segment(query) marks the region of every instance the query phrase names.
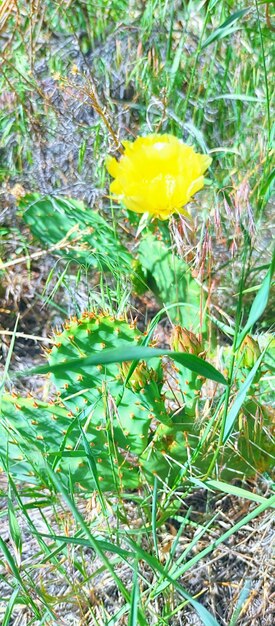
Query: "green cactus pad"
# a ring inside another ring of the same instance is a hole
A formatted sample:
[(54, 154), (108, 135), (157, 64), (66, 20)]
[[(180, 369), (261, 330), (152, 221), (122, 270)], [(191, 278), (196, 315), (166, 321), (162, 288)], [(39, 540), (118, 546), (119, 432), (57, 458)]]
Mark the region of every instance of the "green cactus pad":
[(96, 316), (90, 312), (79, 319), (74, 318), (66, 324), (62, 333), (56, 336), (56, 343), (48, 355), (49, 364), (64, 363), (64, 368), (52, 377), (61, 401), (80, 422), (89, 438), (92, 431), (101, 433), (101, 449), (106, 451), (105, 461), (102, 465), (102, 478), (104, 479), (110, 466), (114, 470), (112, 456), (120, 456), (117, 466), (120, 474), (120, 467), (130, 472), (132, 477), (137, 472), (139, 456), (148, 444), (149, 431), (153, 419), (165, 420), (166, 412), (160, 392), (161, 383), (157, 382), (156, 372), (143, 364), (142, 377), (139, 366), (122, 393), (123, 387), (123, 372), (121, 366), (115, 363), (107, 366), (80, 367), (79, 371), (72, 371), (66, 363), (75, 358), (108, 349), (139, 344), (140, 334), (133, 324), (129, 324), (123, 319), (115, 319), (107, 315)]
[(189, 266), (175, 254), (171, 250), (163, 241), (159, 241), (155, 236), (150, 233), (142, 237), (138, 250), (139, 268), (139, 274), (142, 275), (142, 285), (146, 284), (156, 296), (162, 305), (169, 305), (180, 302), (182, 306), (177, 306), (169, 308), (169, 315), (173, 322), (182, 324), (195, 330), (199, 329), (204, 330), (204, 323), (201, 327), (200, 310), (201, 296), (201, 288), (192, 276)]
[[(54, 196), (40, 196), (36, 194), (28, 194), (18, 203), (23, 212), (23, 218), (35, 237), (41, 241), (47, 248), (57, 246), (53, 253), (92, 267), (97, 267), (101, 269), (114, 269), (118, 266), (130, 272), (131, 268), (132, 257), (125, 247), (115, 238), (113, 228), (97, 211), (86, 208), (82, 202), (71, 199), (61, 198)], [(58, 245), (63, 240), (62, 246)]]

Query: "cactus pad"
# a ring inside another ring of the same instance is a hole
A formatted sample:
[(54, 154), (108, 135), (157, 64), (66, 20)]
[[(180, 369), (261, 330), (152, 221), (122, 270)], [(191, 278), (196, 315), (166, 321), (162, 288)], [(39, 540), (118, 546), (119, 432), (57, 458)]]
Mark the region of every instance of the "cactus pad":
[(97, 211), (85, 208), (82, 202), (71, 199), (61, 198), (53, 196), (45, 196), (41, 197), (37, 194), (28, 194), (18, 203), (23, 212), (23, 218), (33, 234), (47, 247), (56, 247), (55, 253), (88, 266), (109, 269), (118, 267), (130, 271), (131, 267), (132, 257), (125, 247), (115, 238), (113, 228)]

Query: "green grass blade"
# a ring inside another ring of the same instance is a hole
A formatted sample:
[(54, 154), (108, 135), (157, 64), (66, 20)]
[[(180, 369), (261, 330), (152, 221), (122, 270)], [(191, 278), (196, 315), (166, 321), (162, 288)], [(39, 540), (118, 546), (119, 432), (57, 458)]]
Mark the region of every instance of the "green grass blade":
[(9, 599), (4, 616), (2, 624), (2, 626), (9, 626), (11, 617), (12, 617), (12, 612), (18, 595), (20, 590), (20, 587), (16, 587), (18, 588), (15, 588), (12, 594)]
[(222, 441), (223, 445), (229, 437), (232, 431), (234, 424), (235, 420), (242, 405), (245, 399), (247, 393), (251, 385), (261, 363), (263, 359), (265, 352), (263, 352), (257, 360), (254, 366), (242, 384), (231, 407), (226, 416), (223, 433)]
[(233, 100), (245, 102), (251, 102), (260, 103), (264, 101), (264, 99), (263, 98), (250, 95), (233, 93), (235, 94), (227, 93), (223, 93), (225, 94), (220, 94), (216, 96), (209, 98), (207, 102), (213, 102), (219, 100)]
[[(50, 366), (49, 365), (38, 367), (28, 371), (28, 375), (39, 374), (45, 374), (50, 372), (55, 373), (61, 372), (69, 366), (71, 370), (77, 371), (82, 367), (105, 365), (113, 363), (120, 363), (125, 361), (144, 360), (146, 361), (159, 356), (168, 356), (185, 367), (201, 376), (222, 384), (227, 386), (227, 382), (223, 375), (214, 366), (200, 358), (192, 354), (171, 351), (139, 346), (141, 347), (119, 348), (108, 350), (103, 350), (99, 353), (83, 358), (68, 360), (65, 365), (62, 363)], [(22, 372), (18, 372), (16, 376), (21, 376), (26, 375), (26, 371)]]
[[(173, 580), (177, 579), (190, 569), (206, 556), (218, 547), (220, 544), (225, 542), (228, 538), (236, 533), (241, 528), (250, 522), (267, 509), (275, 507), (275, 495), (272, 496), (253, 510), (240, 520), (220, 537), (208, 545), (208, 546), (198, 553), (187, 562), (176, 570), (173, 574)], [(154, 597), (160, 594), (170, 584), (169, 581), (165, 581), (154, 591)]]
[(238, 598), (236, 606), (232, 615), (232, 617), (229, 623), (229, 626), (235, 626), (238, 620), (238, 618), (245, 603), (248, 597), (251, 587), (251, 582), (248, 578), (245, 582)]
[(275, 267), (275, 251), (272, 259), (269, 269), (257, 294), (252, 304), (248, 318), (244, 328), (241, 332), (238, 339), (236, 348), (238, 348), (241, 344), (246, 335), (248, 334), (252, 327), (261, 316), (266, 308), (268, 302), (270, 289), (272, 283), (272, 279)]
[(78, 423), (82, 438), (87, 460), (89, 465), (89, 467), (96, 485), (97, 490), (99, 499), (102, 509), (104, 515), (107, 520), (108, 514), (107, 509), (105, 501), (98, 478), (98, 474), (96, 465), (94, 457), (91, 452), (91, 450), (84, 431), (81, 424), (81, 420), (78, 420)]
[(264, 79), (266, 95), (267, 122), (268, 128), (268, 141), (271, 145), (271, 119), (270, 100), (269, 85), (268, 74), (267, 70), (266, 57), (264, 43), (264, 38), (261, 26), (261, 18), (259, 10), (259, 4), (258, 0), (255, 0), (256, 11), (257, 15), (257, 21), (260, 38), (262, 57), (264, 73)]
[(237, 497), (247, 499), (253, 501), (257, 503), (266, 503), (268, 499), (264, 497), (255, 493), (236, 486), (236, 485), (229, 484), (218, 480), (213, 480), (201, 481), (190, 476), (189, 480), (200, 488), (207, 488), (220, 491)]
[(158, 558), (158, 553), (158, 549), (157, 528), (157, 514), (158, 492), (158, 479), (155, 475), (154, 480), (153, 494), (152, 501), (152, 532), (154, 547), (155, 553)]
[[(49, 534), (32, 530), (32, 534), (39, 537), (44, 537), (53, 541), (61, 542), (65, 544), (78, 545), (87, 547), (91, 547), (91, 543), (89, 539), (84, 539), (86, 538), (76, 536), (70, 537), (63, 535)], [(127, 558), (134, 558), (135, 554), (123, 549), (116, 545), (104, 540), (96, 539), (97, 544), (102, 551), (107, 551), (116, 554), (124, 559)]]
[(9, 492), (8, 503), (8, 511), (9, 525), (11, 537), (13, 541), (16, 554), (16, 558), (19, 566), (21, 561), (22, 547), (22, 537), (21, 532), (16, 516), (13, 504), (10, 493)]
[(38, 619), (42, 616), (41, 615), (37, 607), (28, 591), (22, 578), (16, 563), (11, 553), (2, 537), (0, 535), (0, 548), (12, 573), (26, 595), (29, 604), (32, 608), (34, 613)]
[(139, 623), (138, 616), (138, 608), (140, 596), (139, 584), (138, 579), (138, 565), (139, 561), (137, 558), (135, 561), (134, 570), (133, 583), (131, 595), (130, 605), (130, 609), (128, 622), (128, 626), (135, 626)]
[(235, 23), (251, 9), (249, 7), (247, 8), (238, 10), (234, 13), (227, 19), (216, 29), (212, 32), (202, 45), (201, 50), (205, 49), (209, 45), (215, 41), (219, 40), (233, 33), (235, 29), (232, 30)]
[[(217, 516), (216, 514), (203, 526), (195, 533), (192, 540), (184, 550), (175, 562), (171, 565), (171, 561), (168, 561), (165, 567), (165, 571), (169, 574), (170, 570), (170, 577), (176, 571), (181, 563), (186, 560), (187, 555), (194, 550), (202, 538), (207, 532), (211, 527)], [(160, 581), (160, 587), (163, 583), (163, 577)], [(171, 567), (169, 570), (169, 564)]]
[(186, 591), (173, 577), (168, 574), (158, 560), (158, 559), (151, 555), (140, 547), (137, 543), (130, 539), (128, 539), (130, 544), (136, 552), (141, 560), (145, 561), (149, 566), (152, 569), (165, 579), (166, 579), (168, 585), (171, 584), (182, 597), (190, 603), (197, 613), (205, 626), (220, 626), (216, 620), (205, 607), (204, 607), (191, 596)]
[[(98, 541), (90, 531), (88, 526), (80, 512), (78, 510), (70, 496), (60, 480), (48, 464), (47, 471), (49, 476), (58, 493), (60, 493), (67, 504), (74, 517), (88, 538), (91, 546), (101, 560), (103, 564), (110, 573), (119, 590), (123, 596), (126, 602), (130, 604), (130, 595), (124, 584), (115, 571), (109, 559), (105, 555)], [(146, 621), (141, 608), (139, 608), (138, 613), (139, 619), (141, 626), (147, 626)]]
[(8, 353), (5, 364), (2, 380), (0, 384), (0, 392), (2, 391), (6, 382), (8, 375), (9, 368), (12, 355), (15, 341), (16, 337), (16, 333), (19, 320), (19, 316), (18, 314), (15, 324), (9, 348)]

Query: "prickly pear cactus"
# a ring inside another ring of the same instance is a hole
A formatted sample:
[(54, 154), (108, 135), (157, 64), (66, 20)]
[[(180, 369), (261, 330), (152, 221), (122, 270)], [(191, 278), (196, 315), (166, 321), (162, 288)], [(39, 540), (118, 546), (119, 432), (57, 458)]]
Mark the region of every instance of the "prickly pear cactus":
[(127, 365), (110, 364), (106, 366), (82, 367), (77, 371), (70, 371), (69, 361), (74, 358), (86, 356), (90, 353), (112, 348), (135, 345), (140, 341), (140, 335), (134, 324), (130, 325), (123, 319), (116, 319), (106, 315), (96, 316), (90, 312), (79, 319), (74, 318), (65, 324), (64, 331), (56, 336), (56, 343), (48, 355), (50, 365), (62, 363), (62, 372), (52, 376), (61, 402), (74, 418), (79, 437), (81, 428), (85, 433), (96, 463), (99, 481), (104, 489), (110, 489), (120, 483), (130, 488), (136, 486), (140, 480), (138, 475), (139, 457), (148, 444), (149, 430), (153, 419), (165, 420), (166, 414), (163, 400), (160, 393), (161, 387), (161, 376), (154, 370), (143, 363), (139, 364), (120, 397), (127, 374)]
[[(63, 332), (56, 334), (54, 347), (47, 353), (50, 364), (65, 362), (62, 373), (52, 377), (58, 392), (52, 404), (42, 403), (32, 398), (18, 398), (8, 394), (2, 399), (1, 412), (2, 416), (0, 452), (5, 467), (5, 455), (9, 460), (10, 471), (19, 478), (31, 481), (36, 472), (32, 468), (33, 464), (39, 474), (43, 467), (45, 457), (65, 478), (69, 478), (83, 488), (94, 489), (99, 485), (103, 490), (112, 490), (122, 485), (130, 489), (139, 484), (138, 457), (147, 445), (149, 429), (155, 414), (159, 413), (160, 419), (165, 419), (165, 409), (160, 394), (159, 374), (141, 362), (130, 380), (117, 407), (116, 400), (121, 393), (127, 371), (115, 363), (105, 367), (81, 368), (77, 373), (65, 365), (67, 360), (94, 352), (125, 345), (135, 345), (140, 337), (134, 325), (130, 325), (123, 319), (118, 320), (106, 315), (97, 316), (87, 313), (80, 319), (73, 318), (65, 324)], [(87, 454), (87, 444), (90, 451), (91, 468)]]
[(53, 248), (53, 252), (72, 260), (93, 267), (108, 269), (118, 267), (130, 271), (131, 267), (132, 257), (125, 247), (114, 237), (113, 227), (107, 223), (105, 219), (95, 211), (84, 207), (83, 203), (72, 199), (61, 198), (53, 196), (40, 196), (36, 194), (29, 194), (19, 201), (19, 206), (23, 213), (23, 218), (35, 236), (47, 247)]
[[(214, 454), (218, 453), (215, 471), (217, 477), (228, 481), (245, 476), (254, 475), (256, 471), (261, 472), (269, 470), (274, 463), (274, 441), (272, 437), (272, 415), (257, 399), (258, 388), (262, 372), (258, 372), (247, 398), (243, 405), (235, 432), (225, 447), (219, 447), (219, 426), (222, 415), (222, 410), (205, 439), (204, 435), (207, 424), (200, 414), (200, 401), (204, 380), (184, 367), (169, 362), (169, 367), (164, 369), (164, 377), (169, 384), (166, 390), (166, 398), (177, 402), (181, 408), (176, 409), (169, 425), (159, 424), (148, 446), (141, 456), (141, 466), (149, 482), (150, 476), (155, 475), (173, 484), (181, 474), (198, 473), (203, 476), (207, 472)], [(205, 358), (206, 353), (199, 337), (186, 329), (176, 325), (171, 334), (171, 346), (174, 350), (186, 352)], [(257, 342), (248, 337), (244, 343), (240, 369), (236, 380), (238, 387), (255, 364), (260, 352)]]
[[(173, 376), (175, 385), (173, 391), (184, 410), (184, 414), (194, 418), (197, 414), (198, 402), (200, 397), (202, 386), (205, 381), (201, 376), (198, 376), (185, 367), (178, 364), (176, 367), (173, 363), (172, 367), (174, 374)], [(203, 344), (200, 338), (192, 332), (180, 326), (175, 326), (172, 331), (170, 342), (172, 350), (193, 354), (201, 358), (205, 358), (206, 353), (204, 349)]]
[[(274, 413), (272, 416), (272, 407), (268, 408), (267, 404), (261, 400), (261, 394), (262, 378), (267, 369), (266, 365), (263, 361), (258, 369), (241, 408), (235, 424), (235, 429), (228, 442), (221, 452), (219, 458), (219, 466), (220, 476), (227, 480), (238, 477), (255, 475), (255, 471), (262, 472), (272, 470), (274, 466)], [(235, 394), (239, 389), (250, 373), (261, 353), (258, 341), (247, 335), (240, 349), (238, 367), (235, 374)], [(264, 389), (263, 395), (265, 399), (266, 394)]]
[(152, 290), (162, 306), (181, 303), (181, 306), (176, 306), (169, 309), (169, 316), (173, 322), (188, 325), (194, 329), (201, 327), (200, 307), (203, 297), (200, 287), (191, 275), (190, 268), (185, 262), (172, 252), (170, 246), (163, 241), (158, 240), (151, 232), (142, 237), (141, 241), (138, 248), (138, 257), (137, 274), (139, 274), (141, 280), (133, 282), (141, 291), (146, 291), (146, 286)]
[[(30, 481), (34, 473), (32, 465), (40, 472), (46, 458), (65, 479), (69, 477), (83, 489), (95, 489), (99, 485), (104, 490), (116, 490), (121, 486), (131, 489), (139, 485), (139, 456), (148, 444), (149, 430), (152, 422), (158, 415), (159, 421), (167, 419), (164, 404), (160, 394), (161, 382), (161, 369), (155, 370), (140, 362), (121, 395), (129, 368), (115, 364), (71, 371), (66, 362), (74, 358), (105, 349), (137, 344), (141, 337), (134, 324), (130, 325), (123, 319), (114, 319), (107, 315), (96, 316), (90, 313), (79, 319), (74, 318), (65, 323), (64, 331), (55, 335), (55, 344), (47, 355), (50, 364), (63, 363), (65, 369), (52, 377), (57, 390), (56, 400), (52, 404), (42, 403), (30, 398), (5, 397), (2, 403), (2, 413), (4, 417), (3, 432), (0, 451), (4, 457), (8, 445), (9, 465), (13, 473)], [(29, 457), (27, 465), (21, 461)], [(87, 444), (91, 453), (87, 457)]]
[(43, 484), (43, 473), (45, 466), (44, 458), (51, 458), (51, 454), (58, 460), (63, 447), (63, 453), (70, 448), (71, 440), (69, 433), (72, 420), (65, 408), (54, 403), (44, 402), (37, 400), (31, 396), (25, 398), (12, 394), (4, 394), (1, 400), (0, 456), (4, 467), (20, 481), (32, 483), (37, 483), (37, 478), (40, 474)]
[[(216, 422), (205, 436), (207, 426), (198, 408), (204, 380), (184, 368), (178, 367), (167, 373), (159, 360), (152, 360), (153, 367), (139, 361), (133, 372), (129, 363), (92, 366), (79, 365), (77, 370), (71, 366), (72, 360), (105, 350), (137, 345), (141, 340), (140, 334), (134, 324), (129, 324), (124, 318), (116, 319), (106, 314), (85, 313), (80, 319), (74, 318), (65, 323), (63, 330), (55, 334), (55, 343), (47, 355), (50, 365), (61, 365), (51, 377), (57, 393), (51, 402), (41, 402), (32, 397), (20, 398), (14, 395), (3, 395), (1, 402), (0, 449), (1, 465), (20, 481), (46, 484), (45, 460), (61, 475), (64, 481), (84, 490), (118, 491), (138, 488), (146, 478), (151, 484), (156, 476), (173, 486), (181, 476), (192, 474), (202, 476), (207, 472), (214, 454), (219, 451), (215, 471), (219, 478), (229, 480), (269, 469), (272, 464), (273, 442), (271, 436), (271, 420), (269, 412), (257, 401), (257, 383), (251, 389), (239, 415), (239, 426), (224, 448), (219, 448), (219, 427), (221, 414), (217, 415)], [(174, 349), (204, 356), (204, 350), (199, 338), (188, 330), (177, 327), (173, 330), (171, 342)], [(249, 351), (249, 360), (243, 358), (240, 376), (255, 364)], [(171, 405), (171, 381), (175, 382), (172, 397), (177, 400), (176, 407)]]
[[(247, 475), (253, 473), (253, 468), (260, 472), (264, 472), (274, 466), (274, 455), (275, 451), (274, 440), (274, 413), (271, 406), (263, 405), (261, 399), (261, 379), (268, 369), (264, 361), (257, 371), (238, 417), (238, 440), (237, 444), (239, 453), (239, 464), (245, 471)], [(248, 334), (242, 344), (240, 350), (240, 367), (237, 377), (237, 383), (241, 384), (248, 375), (255, 364), (261, 353), (259, 342)]]

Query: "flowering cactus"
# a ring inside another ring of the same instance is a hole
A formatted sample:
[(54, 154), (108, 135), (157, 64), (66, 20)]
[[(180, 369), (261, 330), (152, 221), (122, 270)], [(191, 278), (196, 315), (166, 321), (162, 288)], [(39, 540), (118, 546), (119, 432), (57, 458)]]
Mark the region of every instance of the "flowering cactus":
[(122, 142), (125, 150), (119, 161), (111, 157), (107, 158), (107, 168), (114, 180), (111, 184), (110, 190), (116, 199), (122, 201), (126, 208), (137, 213), (147, 213), (151, 216), (166, 220), (174, 213), (187, 214), (183, 208), (204, 185), (204, 173), (211, 163), (212, 159), (207, 155), (199, 154), (195, 152), (194, 148), (185, 144), (173, 135), (165, 134), (152, 134), (145, 137), (138, 137), (134, 142), (126, 141)]

